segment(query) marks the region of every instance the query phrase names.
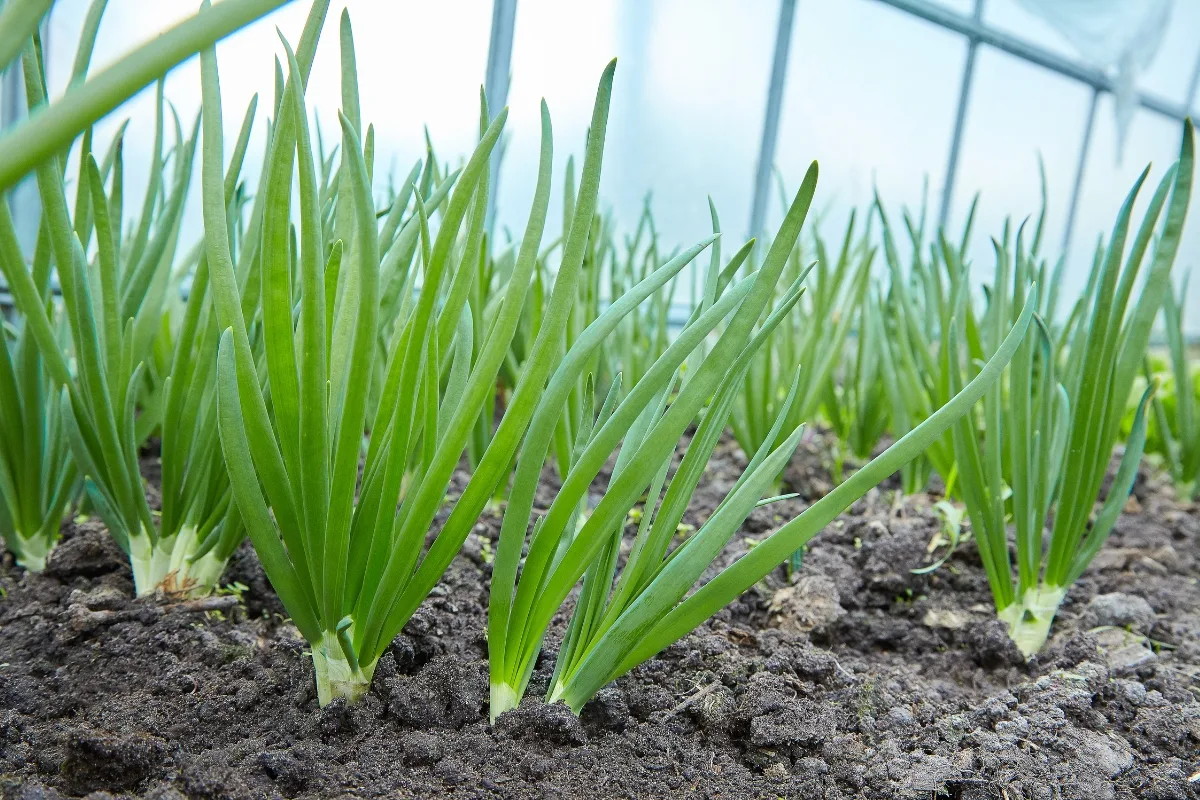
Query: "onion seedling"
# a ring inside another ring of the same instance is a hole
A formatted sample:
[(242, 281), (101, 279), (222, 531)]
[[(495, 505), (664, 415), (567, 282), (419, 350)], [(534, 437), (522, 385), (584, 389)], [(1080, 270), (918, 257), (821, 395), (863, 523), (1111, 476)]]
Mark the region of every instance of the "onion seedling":
[[(1187, 211), (1193, 176), (1193, 133), (1190, 121), (1185, 122), (1179, 161), (1169, 169), (1150, 201), (1140, 227), (1126, 254), (1132, 208), (1149, 171), (1148, 166), (1124, 200), (1102, 259), (1097, 261), (1086, 297), (1087, 312), (1071, 330), (1064, 363), (1058, 363), (1056, 332), (1040, 321), (1014, 357), (1006, 386), (996, 382), (986, 396), (982, 415), (964, 416), (954, 428), (953, 439), (961, 476), (960, 482), (997, 611), (1023, 655), (1030, 656), (1042, 648), (1055, 615), (1066, 594), (1101, 549), (1123, 508), (1134, 483), (1146, 436), (1146, 412), (1153, 384), (1141, 396), (1131, 434), (1106, 499), (1093, 518), (1093, 512), (1109, 467), (1127, 397), (1143, 361), (1152, 323), (1170, 288), (1170, 277)], [(1019, 231), (1014, 254), (1006, 241), (997, 245), (997, 272), (977, 342), (967, 345), (967, 376), (975, 363), (997, 347), (1000, 334), (1024, 297), (1024, 287), (1035, 272)], [(1139, 294), (1134, 298), (1134, 286), (1165, 206), (1165, 217)], [(951, 390), (957, 389), (965, 378), (957, 351), (949, 361)], [(1016, 575), (1008, 549), (1006, 510), (1010, 509), (1016, 537)]]
[[(1200, 420), (1197, 416), (1197, 379), (1193, 361), (1189, 358), (1184, 326), (1184, 302), (1189, 281), (1186, 276), (1177, 298), (1171, 290), (1164, 294), (1162, 316), (1167, 347), (1167, 374), (1162, 389), (1152, 397), (1147, 449), (1154, 449), (1162, 455), (1180, 498), (1190, 500), (1196, 497), (1200, 472)], [(1144, 367), (1147, 380), (1152, 382), (1156, 379), (1147, 356)]]
[[(44, 310), (32, 324), (19, 319), (11, 336), (5, 330), (0, 369), (0, 418), (3, 442), (0, 457), (0, 532), (18, 564), (32, 571), (40, 571), (58, 539), (62, 517), (78, 491), (78, 471), (70, 456), (57, 397), (56, 370), (58, 358), (47, 366), (40, 352), (38, 338), (55, 353), (66, 348), (69, 335), (67, 324), (50, 301), (52, 262), (47, 228), (40, 225), (32, 261), (32, 281), (24, 281), (17, 273), (25, 273), (26, 259), (18, 241), (7, 201), (0, 202), (0, 267), (12, 287), (11, 272), (28, 300)], [(0, 70), (17, 67), (13, 62), (29, 42), (40, 52), (39, 23), (52, 4), (43, 0), (10, 1), (0, 12)], [(71, 80), (78, 83), (86, 76), (106, 0), (95, 0), (90, 6), (76, 50)]]
[[(59, 537), (60, 526), (67, 509), (79, 490), (78, 473), (70, 454), (56, 397), (57, 389), (45, 366), (29, 325), (18, 323), (15, 329), (0, 332), (0, 442), (0, 534), (19, 565), (31, 571), (40, 572)], [(51, 267), (49, 248), (44, 226), (40, 232), (33, 260), (33, 282), (44, 305), (48, 301)], [(0, 200), (0, 260), (21, 265), (25, 260), (12, 230), (7, 203)], [(68, 336), (60, 319), (47, 319), (53, 325), (60, 346)], [(53, 305), (45, 305), (53, 314)]]
[[(830, 258), (824, 241), (819, 235), (814, 235), (816, 262), (810, 267), (805, 268), (803, 248), (797, 245), (789, 253), (780, 285), (786, 286), (810, 269), (812, 289), (781, 322), (779, 331), (750, 363), (744, 382), (744, 386), (735, 403), (731, 425), (734, 436), (747, 459), (760, 450), (777, 417), (783, 413), (783, 435), (812, 417), (823, 399), (835, 370), (843, 360), (847, 338), (864, 302), (874, 251), (865, 238), (856, 236), (855, 215), (851, 214), (836, 261)], [(793, 396), (788, 390), (794, 377), (800, 384)], [(794, 397), (790, 405), (782, 405), (787, 397)], [(782, 439), (769, 443), (774, 447)]]
[[(939, 346), (946, 339), (957, 290), (966, 291), (967, 267), (966, 259), (979, 199), (978, 194), (971, 202), (960, 238), (952, 243), (941, 229), (927, 243), (925, 204), (916, 220), (906, 209), (902, 216), (910, 247), (909, 270), (902, 266), (898, 243), (878, 195), (872, 207), (882, 222), (882, 242), (890, 279), (882, 308), (884, 340), (880, 370), (890, 410), (890, 426), (894, 436), (901, 436), (947, 400), (949, 393), (947, 352)], [(944, 480), (946, 496), (957, 496), (957, 467), (952, 437), (949, 433), (931, 446), (924, 456), (907, 464), (901, 471), (902, 492), (909, 495), (924, 490), (933, 471)], [(1065, 261), (1060, 258), (1053, 270), (1040, 255), (1047, 208), (1046, 173), (1041, 169), (1041, 207), (1028, 256), (1031, 263), (1031, 279), (1044, 289), (1039, 294), (1037, 312), (1049, 324), (1054, 320)], [(960, 322), (965, 340), (975, 342), (980, 336), (973, 306), (965, 304)], [(1085, 303), (1081, 297), (1064, 328), (1063, 340)]]
[[(893, 436), (902, 437), (947, 401), (950, 395), (944, 362), (948, 351), (936, 345), (948, 331), (953, 313), (952, 299), (956, 286), (966, 277), (960, 266), (974, 218), (974, 203), (968, 217), (960, 247), (956, 251), (941, 235), (939, 244), (930, 245), (926, 257), (923, 224), (915, 225), (906, 211), (903, 216), (911, 243), (910, 269), (907, 275), (902, 267), (896, 240), (880, 199), (876, 196), (874, 210), (880, 218), (883, 249), (891, 281), (880, 310), (886, 312), (882, 319), (883, 343), (880, 371), (890, 409), (890, 425)], [(954, 491), (956, 472), (951, 438), (948, 434), (931, 445), (923, 456), (908, 463), (901, 471), (902, 492), (913, 494), (924, 490), (934, 470), (945, 480), (947, 495)], [(960, 323), (967, 338), (973, 338), (976, 322), (967, 307), (968, 314)]]
[[(368, 391), (376, 365), (384, 267), (395, 244), (382, 244), (358, 114), (352, 33), (345, 13), (341, 25), (343, 93), (339, 179), (330, 187), (335, 240), (327, 242), (304, 95), (306, 73), (284, 41), (288, 65), (283, 101), (269, 147), (260, 286), (267, 393), (251, 345), (231, 259), (222, 186), (221, 96), (215, 51), (201, 53), (204, 116), (203, 187), (206, 249), (222, 336), (218, 359), (218, 409), (220, 436), (238, 505), (269, 579), (311, 649), (320, 704), (364, 694), (379, 658), (441, 577), (511, 465), (561, 347), (561, 333), (572, 305), (596, 200), (614, 64), (602, 73), (571, 231), (541, 330), (521, 373), (507, 409), (449, 517), (428, 546), (425, 541), (513, 338), (533, 273), (549, 202), (552, 149), (551, 119), (544, 103), (538, 177), (529, 221), (498, 311), (485, 330), (476, 330), (463, 270), (476, 271), (488, 186), (488, 164), (508, 114), (502, 110), (489, 125), (453, 184), (434, 237), (421, 193), (413, 192), (420, 243), (420, 280), (413, 295), (402, 293), (387, 349), (384, 374), (360, 477), (364, 433), (368, 430)], [(610, 327), (675, 273), (665, 267), (607, 314)], [(292, 270), (288, 232), (295, 176), (299, 177), (296, 269)], [(459, 242), (466, 257), (452, 258)]]
[[(630, 314), (620, 325), (611, 342), (607, 343), (603, 351), (608, 383), (619, 373), (622, 377), (622, 385), (631, 387), (636, 384), (669, 344), (669, 313), (679, 284), (677, 277), (650, 300)], [(675, 253), (665, 255), (660, 252), (660, 243), (648, 196), (642, 214), (632, 236), (625, 238), (623, 255), (618, 255), (618, 248), (612, 241), (608, 244), (611, 260), (609, 272), (609, 300), (617, 300)], [(712, 254), (719, 259), (719, 240), (712, 244)], [(714, 212), (714, 234), (721, 233)], [(597, 273), (602, 265), (597, 261)]]
[[(177, 116), (174, 121), (176, 143), (168, 159), (163, 154), (164, 100), (159, 82), (158, 117), (149, 182), (141, 214), (127, 239), (121, 235), (123, 192), (122, 128), (101, 167), (91, 152), (91, 134), (84, 134), (74, 212), (69, 212), (59, 156), (48, 157), (36, 167), (46, 235), (62, 287), (63, 310), (70, 332), (70, 349), (59, 348), (36, 277), (10, 258), (3, 267), (17, 303), (46, 363), (63, 417), (63, 429), (91, 502), (130, 561), (138, 595), (159, 591), (205, 594), (215, 583), (242, 535), (237, 521), (228, 522), (229, 488), (216, 440), (212, 374), (216, 332), (195, 327), (205, 303), (203, 268), (193, 287), (176, 352), (174, 389), (165, 375), (161, 392), (147, 392), (148, 374), (163, 318), (182, 209), (190, 179), (197, 132), (186, 138)], [(147, 500), (138, 463), (138, 448), (154, 426), (163, 433), (163, 510), (157, 519)], [(34, 117), (46, 101), (37, 41), (26, 47), (24, 58), (25, 90)], [(0, 223), (0, 239), (12, 238), (11, 220), (5, 212)], [(85, 255), (95, 235), (94, 259)], [(229, 176), (232, 188), (241, 156)], [(72, 356), (77, 369), (68, 368), (67, 353)]]
[(888, 346), (885, 340), (884, 323), (885, 315), (878, 288), (872, 286), (856, 311), (856, 332), (850, 352), (843, 365), (840, 375), (831, 375), (826, 382), (823, 397), (823, 409), (838, 440), (838, 468), (835, 480), (842, 481), (843, 448), (860, 460), (868, 459), (888, 427), (889, 415), (881, 369), (884, 348)]
[[(593, 425), (580, 429), (577, 456), (549, 510), (536, 521), (524, 565), (519, 564), (538, 480), (550, 443), (549, 428), (538, 421), (554, 419), (602, 331), (586, 332), (564, 360), (541, 401), (522, 450), (495, 557), (489, 609), (489, 643), (492, 719), (520, 703), (550, 622), (581, 577), (584, 585), (557, 662), (548, 699), (563, 699), (576, 713), (598, 689), (677, 640), (778, 566), (858, 497), (919, 453), (975, 402), (1012, 356), (1033, 315), (1029, 305), (1002, 348), (969, 386), (910, 434), (684, 600), (766, 491), (798, 443), (801, 427), (789, 432), (779, 447), (772, 446), (783, 429), (782, 412), (732, 491), (699, 531), (671, 550), (676, 529), (730, 413), (749, 364), (799, 298), (803, 276), (796, 277), (756, 334), (754, 328), (770, 302), (800, 232), (816, 186), (817, 168), (813, 163), (760, 269), (722, 291), (715, 269), (709, 269), (704, 300), (680, 334), (619, 404), (611, 391)], [(585, 523), (575, 531), (580, 500), (618, 444), (617, 464), (604, 496)], [(624, 569), (616, 576), (625, 517), (648, 489), (646, 505)], [(681, 376), (679, 369), (704, 338), (729, 315), (733, 315), (697, 370)], [(680, 436), (703, 409), (704, 418), (659, 502)], [(785, 401), (793, 401), (800, 388), (795, 380)]]

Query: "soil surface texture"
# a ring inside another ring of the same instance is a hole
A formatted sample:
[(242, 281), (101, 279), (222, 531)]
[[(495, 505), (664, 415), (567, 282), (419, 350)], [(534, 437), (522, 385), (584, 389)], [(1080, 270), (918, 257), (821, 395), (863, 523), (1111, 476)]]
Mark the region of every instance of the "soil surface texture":
[[(913, 573), (945, 552), (928, 548), (944, 525), (931, 496), (896, 498), (894, 479), (859, 501), (814, 540), (794, 576), (780, 569), (692, 634), (603, 691), (576, 718), (566, 707), (542, 702), (568, 615), (556, 618), (524, 704), (489, 726), (485, 627), (491, 551), (501, 523), (498, 511), (484, 516), (444, 579), (380, 662), (370, 692), (361, 703), (318, 708), (310, 660), (248, 545), (241, 549), (223, 580), (234, 586), (205, 601), (134, 600), (126, 561), (98, 521), (71, 522), (44, 575), (28, 575), (6, 559), (0, 569), (0, 796), (5, 800), (50, 800), (56, 798), (524, 798), (1066, 798), (1200, 798), (1200, 512), (1177, 501), (1165, 479), (1144, 471), (1109, 543), (1067, 597), (1045, 652), (1026, 664), (996, 620), (975, 545), (968, 540), (930, 574)], [(800, 497), (756, 510), (723, 558), (726, 564), (832, 486), (824, 442), (814, 433), (783, 478)], [(712, 511), (746, 464), (728, 440), (719, 447), (686, 521), (696, 526)], [(548, 502), (556, 483), (548, 474), (539, 501)], [(465, 484), (460, 470), (451, 495)]]

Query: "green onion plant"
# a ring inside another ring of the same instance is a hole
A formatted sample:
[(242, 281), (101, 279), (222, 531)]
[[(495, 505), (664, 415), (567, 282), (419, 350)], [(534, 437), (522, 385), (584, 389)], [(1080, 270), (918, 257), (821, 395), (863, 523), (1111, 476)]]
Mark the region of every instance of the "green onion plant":
[(846, 454), (852, 455), (861, 462), (868, 459), (888, 429), (889, 413), (882, 372), (883, 351), (887, 346), (883, 323), (885, 316), (878, 286), (871, 286), (855, 312), (855, 334), (839, 372), (828, 377), (822, 396), (822, 408), (837, 439), (835, 458), (835, 481), (841, 482)]
[[(1109, 466), (1129, 390), (1143, 361), (1153, 321), (1170, 290), (1170, 271), (1175, 258), (1191, 192), (1193, 165), (1193, 133), (1190, 121), (1185, 122), (1179, 161), (1164, 176), (1127, 251), (1132, 209), (1150, 168), (1143, 172), (1121, 207), (1111, 236), (1093, 270), (1086, 299), (1086, 313), (1064, 334), (1040, 319), (1013, 359), (1006, 382), (991, 385), (980, 414), (962, 417), (952, 433), (962, 490), (999, 617), (1007, 624), (1013, 640), (1026, 657), (1038, 652), (1046, 641), (1052, 621), (1068, 590), (1099, 551), (1120, 514), (1133, 485), (1145, 441), (1147, 408), (1154, 384), (1141, 395), (1131, 433), (1109, 492), (1098, 512), (1094, 510)], [(998, 349), (1003, 329), (1025, 298), (1036, 267), (1025, 248), (1022, 228), (1012, 249), (1008, 240), (996, 244), (997, 269), (976, 339), (967, 338), (964, 354), (947, 360), (951, 392), (975, 372), (975, 364)], [(1138, 293), (1134, 289), (1161, 215), (1163, 221)], [(1015, 575), (1006, 532), (1009, 514), (1016, 533)], [(959, 292), (958, 306), (966, 304), (965, 292)], [(1064, 345), (1055, 340), (1065, 334), (1070, 339)]]
[[(0, 456), (0, 534), (19, 565), (30, 571), (40, 572), (59, 537), (60, 525), (79, 488), (78, 474), (66, 440), (55, 386), (47, 371), (29, 326), (19, 319), (14, 326), (5, 326), (0, 354)], [(41, 227), (33, 260), (33, 283), (46, 309), (58, 345), (63, 347), (69, 334), (49, 299), (51, 263), (45, 226)], [(0, 260), (23, 267), (24, 257), (14, 236), (0, 235)], [(7, 203), (1, 203), (0, 220), (8, 217)], [(0, 222), (1, 232), (12, 230), (5, 220)]]
[[(960, 244), (955, 248), (940, 234), (936, 243), (926, 243), (924, 208), (916, 223), (906, 209), (903, 217), (911, 248), (908, 272), (902, 264), (896, 235), (878, 195), (873, 207), (881, 222), (881, 237), (889, 279), (888, 288), (876, 310), (882, 335), (880, 373), (890, 411), (890, 428), (893, 436), (902, 437), (944, 404), (951, 394), (943, 363), (948, 351), (937, 344), (949, 327), (954, 313), (952, 301), (954, 287), (959, 278), (974, 219), (975, 202), (971, 205)], [(945, 481), (947, 496), (955, 491), (956, 465), (949, 433), (931, 445), (923, 456), (908, 463), (901, 471), (902, 492), (907, 495), (923, 491), (934, 471)], [(974, 337), (975, 319), (970, 315), (959, 321), (967, 338)]]
[[(214, 338), (209, 337), (209, 358), (199, 352), (198, 384), (182, 369), (172, 391), (148, 397), (148, 371), (156, 339), (163, 326), (167, 292), (197, 136), (187, 137), (175, 116), (175, 147), (163, 156), (164, 102), (160, 80), (157, 127), (149, 181), (140, 216), (126, 237), (121, 230), (123, 199), (123, 125), (100, 166), (92, 153), (90, 131), (83, 138), (73, 214), (68, 208), (65, 181), (58, 155), (44, 160), (36, 168), (44, 215), (43, 228), (62, 288), (63, 316), (69, 321), (70, 345), (65, 350), (53, 332), (49, 306), (40, 290), (37, 264), (32, 275), (18, 258), (5, 259), (5, 277), (53, 382), (53, 412), (61, 410), (63, 431), (86, 487), (88, 499), (130, 559), (138, 595), (156, 591), (205, 593), (213, 586), (238, 540), (238, 524), (224, 525), (229, 489), (216, 444), (213, 413), (204, 411), (204, 375), (211, 375)], [(163, 429), (163, 510), (158, 515), (150, 509), (139, 468), (139, 448), (153, 426)], [(46, 101), (37, 37), (24, 50), (25, 92), (34, 118)], [(205, 341), (189, 334), (186, 320), (175, 362), (187, 366), (187, 357)], [(204, 302), (204, 276), (198, 276), (189, 305), (192, 325)], [(0, 217), (0, 236), (12, 253), (16, 247), (10, 215)], [(178, 428), (169, 430), (162, 424), (161, 406), (174, 413), (169, 422)], [(208, 433), (198, 420), (208, 417)], [(94, 257), (87, 256), (94, 235)]]
[(1164, 376), (1157, 376), (1152, 368), (1150, 355), (1145, 358), (1144, 368), (1147, 381), (1162, 380), (1161, 388), (1151, 399), (1151, 415), (1147, 437), (1147, 450), (1158, 452), (1163, 458), (1181, 499), (1190, 500), (1196, 497), (1200, 475), (1200, 420), (1197, 416), (1197, 371), (1189, 354), (1184, 325), (1188, 280), (1185, 276), (1178, 297), (1170, 290), (1164, 294), (1162, 313), (1163, 328), (1167, 346), (1167, 363)]
[[(747, 459), (760, 450), (779, 415), (783, 414), (782, 432), (794, 430), (801, 422), (812, 418), (827, 394), (834, 372), (844, 359), (846, 342), (864, 304), (875, 250), (869, 243), (869, 229), (864, 237), (856, 230), (856, 215), (851, 214), (838, 255), (832, 259), (820, 233), (813, 235), (815, 262), (806, 266), (804, 249), (798, 244), (789, 251), (780, 286), (785, 286), (811, 271), (811, 291), (804, 294), (791, 313), (781, 319), (779, 331), (750, 362), (744, 381), (744, 386), (735, 403), (731, 421), (732, 432)], [(799, 390), (790, 394), (789, 385), (797, 380)], [(763, 311), (770, 314), (774, 301)], [(789, 405), (783, 405), (786, 398), (792, 398)]]
[[(376, 366), (385, 269), (396, 241), (382, 243), (359, 115), (352, 32), (347, 14), (341, 22), (342, 103), (339, 179), (330, 186), (333, 240), (328, 240), (303, 88), (321, 24), (311, 16), (295, 55), (285, 40), (288, 72), (269, 148), (261, 259), (262, 363), (256, 358), (230, 252), (222, 178), (221, 96), (215, 51), (202, 52), (205, 244), (221, 337), (217, 370), (219, 431), (237, 506), (276, 592), (311, 647), (320, 704), (362, 696), (380, 656), (436, 584), (508, 472), (562, 345), (561, 333), (577, 297), (577, 284), (596, 200), (614, 63), (602, 75), (571, 229), (543, 322), (502, 417), (448, 518), (427, 547), (425, 539), (482, 411), (494, 395), (499, 370), (512, 341), (531, 282), (549, 202), (553, 141), (549, 113), (543, 103), (539, 173), (529, 222), (494, 315), (476, 330), (470, 288), (478, 269), (490, 158), (505, 124), (506, 110), (491, 119), (476, 149), (454, 180), (434, 236), (422, 195), (413, 191), (421, 271), (412, 295), (402, 291), (388, 344), (378, 405), (369, 417), (369, 389)], [(605, 313), (608, 329), (686, 264), (661, 269)], [(296, 249), (289, 244), (293, 183), (299, 188)]]
[[(684, 599), (765, 493), (799, 441), (801, 427), (788, 431), (779, 447), (774, 444), (785, 429), (785, 414), (780, 410), (749, 467), (713, 515), (694, 534), (672, 549), (675, 533), (711, 453), (728, 420), (750, 364), (800, 298), (804, 274), (797, 275), (755, 333), (755, 326), (773, 299), (816, 189), (817, 167), (813, 163), (760, 269), (734, 283), (710, 267), (704, 299), (680, 334), (619, 403), (611, 390), (593, 424), (581, 427), (576, 444), (578, 454), (550, 508), (536, 521), (523, 565), (521, 559), (538, 479), (550, 445), (549, 421), (557, 417), (563, 398), (587, 364), (593, 342), (586, 332), (566, 357), (540, 402), (520, 457), (496, 552), (489, 609), (489, 645), (492, 719), (517, 705), (524, 694), (550, 623), (577, 582), (584, 580), (568, 632), (559, 653), (548, 699), (565, 701), (576, 712), (600, 688), (677, 640), (778, 566), (852, 502), (943, 433), (956, 418), (966, 412), (1012, 356), (1032, 317), (1031, 303), (1000, 350), (967, 388), (885, 453)], [(580, 500), (618, 444), (616, 465), (604, 496), (583, 525), (575, 528)], [(624, 568), (617, 572), (626, 516), (644, 494), (647, 501)], [(695, 371), (679, 372), (689, 355), (728, 316), (718, 339)], [(666, 481), (681, 434), (703, 412), (701, 422), (668, 486)], [(800, 386), (794, 379), (784, 403), (793, 402)]]
[[(633, 311), (620, 325), (611, 342), (602, 349), (606, 380), (601, 386), (609, 385), (618, 373), (622, 376), (622, 384), (631, 387), (636, 384), (669, 344), (669, 313), (676, 297), (679, 278), (677, 277), (649, 301)], [(651, 199), (647, 196), (642, 214), (633, 234), (625, 238), (623, 255), (608, 236), (607, 251), (612, 254), (609, 269), (609, 300), (616, 300), (625, 294), (665, 261), (678, 253), (663, 254), (660, 250), (660, 241), (651, 210)], [(712, 253), (719, 258), (719, 239), (711, 247)], [(595, 260), (598, 278), (603, 256)], [(719, 223), (714, 221), (714, 234), (720, 234)]]

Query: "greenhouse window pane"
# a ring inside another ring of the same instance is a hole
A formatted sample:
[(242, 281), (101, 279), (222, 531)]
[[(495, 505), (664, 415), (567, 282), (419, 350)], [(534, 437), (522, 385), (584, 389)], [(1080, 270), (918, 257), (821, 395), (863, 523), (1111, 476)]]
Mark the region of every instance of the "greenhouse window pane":
[[(734, 3), (728, 0), (672, 1), (651, 4), (630, 0), (570, 5), (549, 0), (522, 0), (518, 5), (513, 57), (508, 140), (501, 172), (497, 223), (516, 237), (524, 226), (535, 181), (539, 139), (538, 100), (546, 97), (555, 132), (555, 183), (548, 229), (557, 232), (561, 225), (561, 186), (568, 154), (576, 155), (576, 181), (599, 73), (614, 54), (618, 57), (601, 186), (601, 208), (611, 208), (620, 231), (634, 227), (650, 191), (656, 226), (667, 248), (692, 242), (712, 231), (706, 197), (712, 195), (726, 230), (741, 235), (748, 214), (778, 10), (776, 2)], [(587, 31), (587, 36), (562, 35), (566, 31)]]
[(975, 0), (932, 0), (933, 4), (944, 7), (954, 12), (964, 16), (971, 16), (974, 12)]
[(968, 113), (954, 199), (947, 225), (956, 237), (963, 227), (973, 196), (980, 194), (970, 255), (976, 275), (984, 276), (994, 268), (995, 258), (989, 237), (1001, 235), (1007, 218), (1016, 229), (1026, 217), (1030, 219), (1030, 235), (1041, 209), (1041, 184), (1037, 162), (1040, 153), (1046, 172), (1048, 203), (1043, 254), (1056, 259), (1063, 238), (1085, 120), (1091, 96), (1090, 88), (993, 49), (981, 47), (976, 67), (974, 100)]
[[(1200, 2), (1174, 2), (1171, 19), (1156, 57), (1139, 79), (1139, 85), (1143, 90), (1161, 95), (1174, 101), (1187, 103), (1186, 93), (1200, 52)], [(1191, 98), (1193, 105), (1199, 98)]]
[[(821, 174), (816, 205), (835, 230), (841, 227), (850, 208), (870, 204), (876, 185), (886, 205), (919, 206), (927, 179), (932, 203), (938, 195), (944, 179), (967, 40), (881, 3), (865, 1), (807, 0), (799, 3), (784, 102), (776, 163), (787, 190), (795, 192), (811, 159), (820, 161)], [(777, 226), (782, 215), (775, 191), (768, 207), (768, 227)]]
[[(1139, 89), (1161, 96), (1173, 102), (1182, 102), (1198, 54), (1196, 32), (1200, 27), (1200, 3), (1183, 1), (1170, 3), (1170, 18), (1157, 49), (1150, 62), (1138, 75), (1137, 85)], [(985, 20), (988, 25), (1070, 59), (1090, 64), (1062, 33), (1017, 0), (988, 0), (985, 9)]]
[[(386, 187), (389, 174), (401, 181), (417, 158), (424, 156), (426, 128), (440, 160), (455, 163), (471, 152), (478, 137), (479, 89), (485, 72), (491, 9), (491, 0), (441, 0), (437, 3), (365, 3), (349, 5), (355, 43), (363, 125), (374, 124), (376, 188)], [(297, 45), (310, 5), (293, 2), (219, 44), (225, 132), (228, 141), (235, 139), (250, 98), (257, 92), (259, 101), (254, 132), (243, 173), (252, 186), (260, 172), (265, 132), (275, 91), (274, 54), (283, 56), (275, 26)], [(93, 70), (100, 69), (137, 44), (196, 12), (193, 3), (154, 3), (110, 2), (92, 61)], [(125, 196), (140, 199), (147, 183), (154, 132), (154, 90), (150, 87), (96, 126), (97, 151), (102, 153), (124, 119), (131, 119), (125, 137)], [(308, 105), (320, 125), (327, 151), (341, 142), (337, 114), (340, 108), (339, 31), (340, 5), (331, 5), (306, 93)], [(53, 13), (51, 33), (54, 43), (48, 71), (52, 95), (64, 90), (74, 57), (74, 47), (87, 5), (86, 0), (59, 0)], [(169, 73), (164, 94), (188, 131), (200, 108), (199, 62), (194, 58)], [(181, 235), (182, 242), (190, 242), (200, 237), (199, 179), (193, 179)], [(167, 147), (173, 142), (169, 109)]]
[[(1124, 156), (1119, 162), (1116, 157), (1117, 139), (1110, 96), (1103, 94), (1098, 110), (1092, 148), (1089, 154), (1067, 271), (1072, 279), (1063, 287), (1069, 294), (1081, 290), (1099, 237), (1108, 238), (1121, 204), (1143, 169), (1150, 163), (1152, 168), (1135, 207), (1132, 226), (1139, 225), (1147, 204), (1167, 168), (1178, 157), (1181, 129), (1180, 124), (1144, 110), (1135, 115), (1130, 126)], [(1200, 226), (1193, 197), (1173, 273), (1177, 287), (1187, 270), (1196, 266), (1200, 247)], [(1200, 335), (1200, 314), (1184, 314), (1189, 335)], [(1189, 309), (1200, 307), (1200, 282), (1193, 280), (1190, 285)]]

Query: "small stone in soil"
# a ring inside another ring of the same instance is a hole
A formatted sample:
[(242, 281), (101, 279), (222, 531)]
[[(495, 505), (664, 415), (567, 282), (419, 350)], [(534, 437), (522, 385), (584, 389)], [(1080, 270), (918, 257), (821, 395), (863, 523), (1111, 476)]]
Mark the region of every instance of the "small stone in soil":
[(1140, 631), (1146, 632), (1154, 625), (1155, 612), (1148, 602), (1141, 596), (1122, 593), (1110, 593), (1095, 596), (1089, 601), (1087, 609), (1094, 621), (1095, 626), (1132, 627)]

